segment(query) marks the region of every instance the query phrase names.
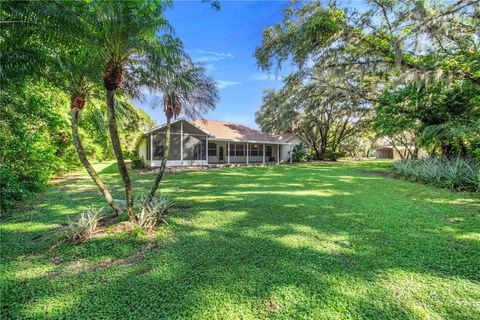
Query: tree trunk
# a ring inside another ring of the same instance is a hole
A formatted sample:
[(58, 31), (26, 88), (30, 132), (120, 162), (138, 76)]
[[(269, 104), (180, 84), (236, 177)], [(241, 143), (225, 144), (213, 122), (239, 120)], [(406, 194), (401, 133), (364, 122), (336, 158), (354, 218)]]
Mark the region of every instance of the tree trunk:
[(317, 157), (318, 160), (324, 160), (324, 156), (323, 158), (324, 153), (326, 153), (327, 149), (327, 143), (324, 141), (322, 141), (320, 147), (319, 153)]
[(135, 221), (135, 216), (133, 210), (133, 194), (131, 181), (128, 172), (124, 159), (117, 127), (115, 112), (115, 90), (111, 90), (107, 88), (107, 103), (108, 125), (113, 148), (117, 161), (118, 166), (124, 185), (126, 194), (126, 198), (127, 210), (130, 221)]
[(107, 202), (117, 215), (121, 212), (116, 206), (110, 193), (107, 187), (101, 178), (97, 173), (87, 158), (85, 154), (84, 149), (79, 136), (78, 129), (78, 121), (80, 109), (72, 108), (71, 121), (72, 134), (74, 145), (76, 149), (79, 158), (84, 167), (92, 179), (96, 184), (102, 193), (105, 198)]
[(154, 196), (163, 177), (165, 172), (166, 166), (168, 160), (169, 154), (171, 135), (171, 118), (167, 113), (166, 120), (167, 120), (166, 125), (165, 141), (164, 146), (164, 152), (161, 165), (157, 176), (148, 198), (149, 198), (150, 201)]

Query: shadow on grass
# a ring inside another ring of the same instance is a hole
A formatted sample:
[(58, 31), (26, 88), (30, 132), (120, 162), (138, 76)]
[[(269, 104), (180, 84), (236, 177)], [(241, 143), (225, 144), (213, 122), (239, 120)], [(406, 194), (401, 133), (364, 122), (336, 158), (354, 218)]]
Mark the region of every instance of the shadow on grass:
[[(28, 252), (38, 254), (37, 258), (19, 257), (30, 236), (39, 232), (11, 227), (4, 238), (20, 240), (19, 247), (8, 255), (11, 270), (24, 259), (38, 260), (45, 264), (45, 271), (21, 276), (10, 270), (8, 282), (3, 291), (7, 293), (3, 313), (5, 317), (30, 317), (71, 318), (84, 316), (110, 318), (238, 318), (294, 317), (315, 318), (416, 318), (419, 314), (414, 303), (407, 303), (384, 283), (386, 274), (406, 273), (422, 275), (427, 281), (436, 281), (431, 290), (441, 290), (436, 286), (446, 286), (447, 291), (460, 289), (447, 287), (454, 281), (463, 281), (463, 285), (480, 281), (477, 259), (480, 253), (480, 242), (458, 236), (478, 232), (478, 218), (466, 209), (457, 209), (456, 214), (465, 218), (461, 224), (451, 224), (443, 218), (452, 211), (452, 206), (422, 200), (422, 192), (433, 198), (432, 191), (418, 185), (414, 191), (407, 183), (378, 177), (363, 176), (356, 171), (356, 166), (320, 165), (288, 166), (257, 168), (240, 168), (169, 175), (161, 190), (180, 204), (193, 206), (188, 211), (175, 213), (169, 218), (170, 226), (163, 231), (172, 233), (174, 237), (162, 236), (154, 240), (159, 244), (158, 249), (146, 252), (142, 260), (135, 264), (121, 265), (86, 272), (68, 273), (78, 260), (86, 265), (98, 265), (105, 261), (129, 258), (147, 244), (147, 240), (126, 235), (95, 239), (80, 246), (64, 245), (51, 253), (42, 252), (42, 248), (34, 247)], [(476, 292), (460, 292), (450, 300), (437, 305), (419, 302), (436, 314), (474, 316), (478, 306), (465, 311), (464, 301), (475, 296)], [(46, 215), (60, 221), (65, 218), (60, 207)], [(55, 256), (62, 261), (59, 265), (46, 262)], [(73, 187), (67, 204), (71, 204), (76, 193)], [(33, 222), (45, 222), (45, 216), (39, 215)], [(79, 196), (88, 198), (95, 191), (91, 190)], [(148, 190), (148, 185), (139, 187), (139, 191)], [(448, 197), (442, 190), (435, 195)]]

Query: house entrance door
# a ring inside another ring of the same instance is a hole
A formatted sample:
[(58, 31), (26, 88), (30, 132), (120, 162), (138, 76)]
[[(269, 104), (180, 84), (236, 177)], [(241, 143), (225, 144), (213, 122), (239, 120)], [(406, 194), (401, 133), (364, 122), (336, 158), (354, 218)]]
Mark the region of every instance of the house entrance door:
[(219, 161), (222, 161), (223, 163), (224, 159), (224, 148), (225, 147), (221, 146), (219, 148)]

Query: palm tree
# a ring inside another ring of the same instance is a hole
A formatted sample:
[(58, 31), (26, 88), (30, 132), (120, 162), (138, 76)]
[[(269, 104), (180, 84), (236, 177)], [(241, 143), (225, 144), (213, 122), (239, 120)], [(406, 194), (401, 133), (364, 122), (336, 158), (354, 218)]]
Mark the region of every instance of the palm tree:
[(205, 113), (209, 110), (214, 109), (218, 98), (218, 92), (215, 81), (206, 74), (204, 67), (193, 64), (188, 57), (184, 57), (180, 63), (161, 70), (153, 75), (152, 82), (150, 86), (152, 90), (161, 94), (163, 104), (163, 108), (166, 118), (166, 132), (165, 137), (164, 152), (161, 165), (158, 174), (149, 194), (149, 199), (153, 198), (163, 177), (169, 155), (171, 128), (171, 120), (182, 113), (190, 118), (194, 118)]
[(107, 186), (92, 166), (85, 153), (80, 137), (78, 129), (80, 113), (85, 106), (88, 97), (92, 94), (95, 89), (95, 85), (93, 81), (96, 75), (97, 65), (95, 65), (95, 57), (92, 51), (83, 48), (76, 54), (71, 54), (64, 57), (65, 59), (61, 65), (66, 81), (66, 91), (70, 91), (71, 99), (70, 105), (71, 111), (71, 125), (73, 142), (78, 156), (82, 164), (105, 198), (107, 202), (116, 214), (121, 214), (120, 210), (116, 205), (111, 195)]
[[(20, 4), (13, 2), (5, 6), (6, 14), (5, 24), (9, 27), (4, 39), (5, 49), (9, 53), (2, 66), (6, 67), (1, 75), (1, 82), (13, 80), (19, 82), (40, 79), (49, 83), (70, 94), (71, 124), (73, 142), (80, 160), (82, 164), (103, 195), (114, 212), (119, 213), (107, 186), (92, 166), (85, 154), (78, 130), (79, 115), (89, 96), (95, 90), (95, 83), (101, 75), (98, 71), (98, 66), (101, 62), (95, 48), (88, 41), (84, 41), (88, 32), (88, 24), (84, 18), (86, 8), (77, 3), (60, 3), (46, 5), (33, 1)], [(72, 47), (70, 43), (77, 43)]]
[[(91, 18), (92, 23), (99, 46), (105, 57), (105, 64), (103, 76), (103, 82), (106, 93), (108, 124), (112, 144), (121, 176), (125, 186), (127, 212), (131, 221), (135, 219), (133, 208), (133, 194), (131, 181), (126, 166), (117, 128), (115, 95), (119, 88), (124, 88), (124, 79), (133, 84), (130, 89), (137, 90), (140, 84), (137, 80), (144, 77), (147, 70), (142, 66), (145, 60), (146, 56), (150, 56), (150, 62), (164, 61), (169, 55), (174, 56), (177, 47), (181, 45), (179, 41), (173, 40), (166, 35), (162, 37), (163, 43), (156, 34), (161, 30), (169, 30), (168, 24), (163, 14), (167, 2), (155, 0), (147, 1), (99, 1), (92, 3), (93, 8)], [(143, 77), (138, 77), (141, 73)]]

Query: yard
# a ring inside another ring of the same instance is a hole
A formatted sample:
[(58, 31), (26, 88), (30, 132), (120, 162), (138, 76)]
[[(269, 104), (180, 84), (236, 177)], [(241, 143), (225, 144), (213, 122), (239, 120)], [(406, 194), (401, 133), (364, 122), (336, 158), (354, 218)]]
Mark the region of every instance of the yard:
[[(345, 162), (337, 164), (308, 164), (245, 168), (231, 168), (168, 175), (160, 189), (179, 205), (155, 236), (121, 233), (104, 234), (79, 245), (59, 242), (63, 226), (92, 202), (102, 205), (102, 198), (88, 176), (79, 173), (26, 200), (24, 204), (7, 214), (1, 225), (2, 257), (1, 264), (2, 318), (67, 318), (236, 319), (240, 318), (381, 319), (427, 318), (478, 319), (480, 312), (480, 198), (470, 193), (454, 193), (424, 185), (396, 180), (381, 173), (389, 167), (389, 162)], [(132, 174), (137, 193), (148, 191), (155, 175), (136, 172)], [(97, 165), (107, 181), (121, 187), (120, 178), (113, 163)], [(122, 188), (114, 190), (118, 199), (123, 196)]]

